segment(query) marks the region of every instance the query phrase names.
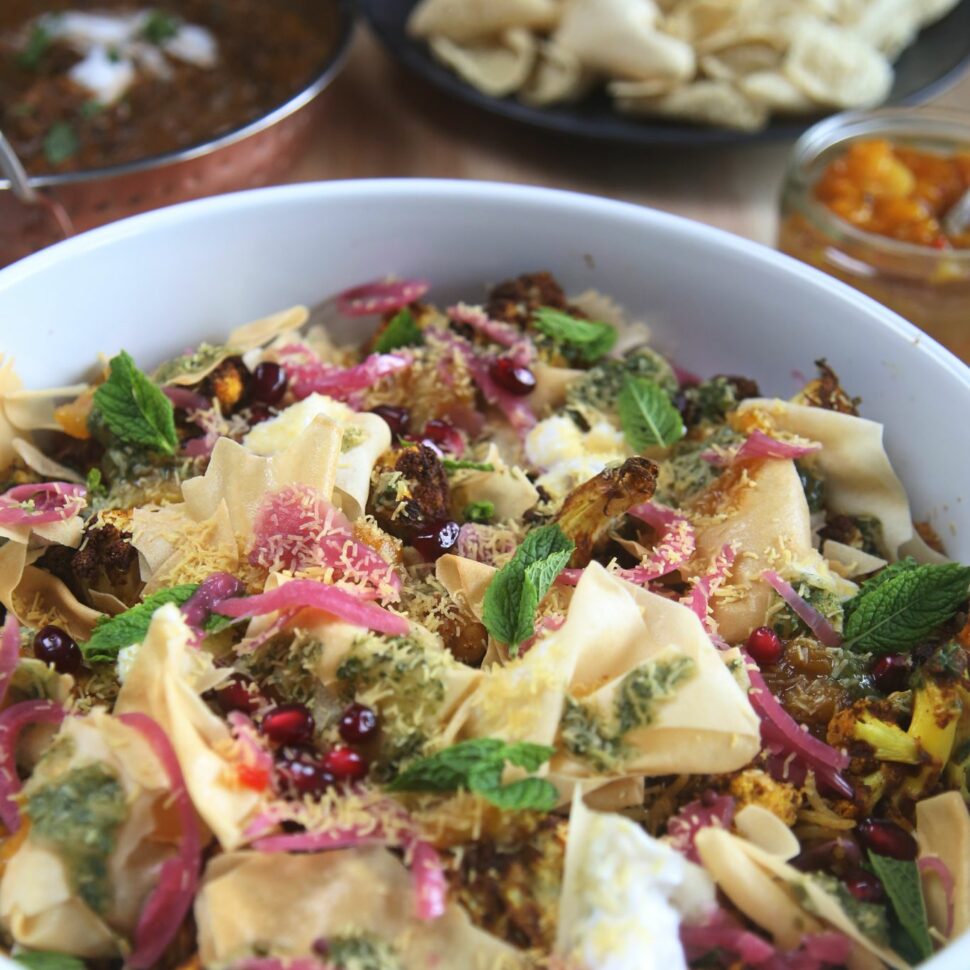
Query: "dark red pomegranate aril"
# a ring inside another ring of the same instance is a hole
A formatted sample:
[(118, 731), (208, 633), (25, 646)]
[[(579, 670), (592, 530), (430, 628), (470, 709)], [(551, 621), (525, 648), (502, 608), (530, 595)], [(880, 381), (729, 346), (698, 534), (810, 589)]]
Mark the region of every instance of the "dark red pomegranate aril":
[(456, 453), (463, 451), (464, 442), (459, 431), (449, 422), (439, 419), (430, 419), (425, 425), (422, 436), (449, 452)]
[(517, 364), (511, 357), (500, 357), (493, 361), (489, 368), (489, 375), (494, 382), (507, 392), (517, 396), (526, 396), (534, 390), (536, 385), (536, 377), (529, 368)]
[(457, 543), (460, 527), (456, 521), (438, 522), (426, 530), (419, 532), (412, 537), (411, 544), (426, 561), (433, 561), (451, 550)]
[(272, 742), (282, 745), (299, 745), (308, 743), (313, 738), (314, 728), (314, 719), (308, 708), (304, 704), (292, 703), (277, 706), (265, 714), (260, 725), (261, 730)]
[(885, 891), (879, 879), (874, 875), (860, 868), (851, 871), (844, 877), (844, 884), (849, 893), (856, 899), (862, 902), (875, 903), (881, 903), (885, 901)]
[(333, 774), (338, 780), (359, 780), (367, 774), (369, 766), (365, 758), (357, 751), (350, 747), (338, 746), (330, 750), (324, 757), (323, 764), (324, 768)]
[(269, 361), (265, 361), (257, 365), (251, 376), (249, 383), (249, 392), (251, 399), (270, 405), (278, 404), (285, 395), (288, 384), (287, 376), (283, 368), (277, 363)]
[(285, 757), (278, 760), (276, 766), (278, 785), (283, 793), (296, 797), (320, 795), (338, 782), (336, 778), (315, 755), (301, 753), (294, 757)]
[(261, 706), (263, 699), (255, 689), (253, 680), (241, 674), (234, 674), (225, 684), (215, 689), (214, 694), (217, 705), (226, 714), (236, 711), (251, 715)]
[(911, 665), (910, 659), (907, 655), (897, 654), (880, 657), (873, 665), (871, 672), (874, 685), (878, 690), (887, 695), (896, 692), (903, 691), (907, 689)]
[(397, 439), (408, 436), (410, 425), (410, 413), (406, 408), (390, 405), (380, 405), (371, 409), (371, 413), (378, 415), (388, 424), (393, 438)]
[(918, 855), (918, 845), (914, 837), (897, 823), (888, 820), (868, 818), (857, 824), (856, 835), (863, 847), (879, 855), (883, 855), (902, 861), (913, 861)]
[(759, 627), (751, 632), (747, 641), (747, 649), (750, 655), (759, 666), (775, 664), (780, 660), (784, 653), (784, 645), (781, 639), (775, 631), (768, 627)]
[(341, 716), (338, 727), (338, 731), (342, 739), (351, 744), (365, 743), (371, 740), (377, 735), (379, 728), (378, 716), (374, 710), (362, 704), (355, 703), (348, 706)]
[(52, 666), (61, 674), (75, 674), (82, 665), (83, 656), (78, 646), (66, 631), (54, 625), (48, 625), (39, 630), (35, 636), (33, 645), (35, 657), (43, 662)]

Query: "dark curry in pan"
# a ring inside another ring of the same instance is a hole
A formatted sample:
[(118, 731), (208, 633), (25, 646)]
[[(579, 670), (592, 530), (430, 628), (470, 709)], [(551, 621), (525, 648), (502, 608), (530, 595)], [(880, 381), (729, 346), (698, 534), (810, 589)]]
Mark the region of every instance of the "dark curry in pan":
[(337, 43), (337, 4), (328, 0), (170, 0), (157, 6), (114, 0), (92, 4), (73, 0), (4, 0), (0, 6), (0, 125), (31, 174), (98, 169), (181, 150), (238, 129), (286, 102), (312, 81)]

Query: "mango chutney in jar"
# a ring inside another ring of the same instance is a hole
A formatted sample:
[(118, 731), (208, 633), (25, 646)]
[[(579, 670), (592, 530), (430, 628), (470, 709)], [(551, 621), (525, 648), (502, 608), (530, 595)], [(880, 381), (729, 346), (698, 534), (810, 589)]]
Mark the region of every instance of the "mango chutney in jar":
[(843, 114), (826, 120), (811, 128), (795, 146), (782, 193), (778, 248), (852, 285), (908, 319), (970, 362), (970, 211), (965, 220), (947, 219), (970, 189), (970, 119), (938, 112), (891, 109)]

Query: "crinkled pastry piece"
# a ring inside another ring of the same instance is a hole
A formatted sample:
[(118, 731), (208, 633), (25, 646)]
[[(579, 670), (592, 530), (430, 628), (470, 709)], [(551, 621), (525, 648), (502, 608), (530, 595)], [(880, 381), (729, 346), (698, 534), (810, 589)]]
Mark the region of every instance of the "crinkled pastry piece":
[(689, 121), (723, 126), (745, 131), (759, 130), (767, 122), (768, 112), (764, 104), (752, 100), (731, 83), (724, 80), (703, 79), (676, 87), (656, 98), (623, 98), (618, 101), (618, 108), (631, 113), (651, 114), (671, 118), (682, 118)]
[[(916, 833), (921, 858), (932, 857), (942, 860), (949, 869), (953, 881), (952, 904), (952, 927), (948, 939), (956, 939), (970, 928), (970, 814), (960, 792), (949, 791), (918, 802), (916, 806)], [(930, 923), (946, 937), (948, 907), (945, 889), (931, 870), (923, 873), (923, 886)]]
[[(551, 41), (540, 41), (537, 52), (538, 57), (532, 74), (520, 91), (519, 96), (524, 102), (540, 106), (577, 100), (589, 90), (593, 80), (593, 76), (574, 53)], [(530, 401), (536, 410), (541, 410), (536, 399), (541, 381), (537, 372), (537, 390), (533, 392)]]
[[(170, 817), (168, 778), (142, 734), (97, 709), (86, 717), (68, 716), (55, 740), (25, 786), (26, 812), (29, 818), (31, 796), (49, 786), (73, 782), (76, 792), (84, 791), (77, 780), (82, 772), (98, 772), (97, 777), (118, 785), (120, 823), (114, 832), (114, 846), (105, 859), (108, 891), (98, 913), (82, 898), (69, 861), (60, 854), (57, 844), (46, 841), (38, 832), (41, 827), (34, 819), (26, 837), (6, 864), (0, 886), (0, 921), (16, 942), (27, 949), (53, 951), (88, 958), (119, 956), (119, 938), (131, 938), (144, 902), (155, 887), (159, 865), (174, 853), (173, 833), (178, 833), (178, 822)], [(88, 882), (85, 897), (95, 904), (102, 896), (102, 886)]]
[(530, 964), (522, 952), (473, 926), (459, 905), (448, 904), (443, 915), (432, 921), (419, 921), (416, 917), (416, 901), (410, 875), (400, 861), (384, 848), (368, 847), (301, 855), (237, 852), (223, 855), (209, 861), (195, 907), (201, 964), (208, 968), (225, 967), (258, 953), (267, 940), (272, 940), (274, 953), (292, 958), (313, 956), (316, 940), (330, 940), (332, 953), (342, 942), (355, 938), (392, 953), (400, 970), (426, 970), (430, 967), (459, 967), (466, 970), (524, 970)]
[(210, 655), (192, 646), (193, 634), (175, 604), (167, 604), (155, 612), (143, 643), (139, 645), (116, 702), (115, 713), (139, 712), (151, 716), (168, 735), (180, 764), (189, 794), (198, 813), (225, 850), (240, 845), (245, 823), (260, 803), (260, 794), (237, 783), (233, 743), (227, 724), (210, 711), (200, 696), (225, 678), (213, 665)]
[(537, 43), (532, 34), (522, 28), (513, 28), (504, 31), (492, 40), (461, 44), (443, 36), (433, 37), (429, 42), (432, 53), (476, 89), (490, 96), (503, 97), (519, 90), (530, 76), (536, 63)]
[(454, 510), (459, 512), (471, 503), (487, 501), (494, 505), (494, 519), (498, 522), (519, 519), (539, 501), (539, 492), (519, 466), (505, 464), (497, 445), (492, 443), (482, 461), (493, 466), (491, 471), (461, 471), (451, 480), (451, 503)]
[(548, 30), (557, 22), (561, 5), (554, 0), (423, 0), (413, 10), (408, 21), (408, 33), (418, 37), (442, 37), (461, 44), (492, 38), (511, 28), (526, 28), (536, 30)]

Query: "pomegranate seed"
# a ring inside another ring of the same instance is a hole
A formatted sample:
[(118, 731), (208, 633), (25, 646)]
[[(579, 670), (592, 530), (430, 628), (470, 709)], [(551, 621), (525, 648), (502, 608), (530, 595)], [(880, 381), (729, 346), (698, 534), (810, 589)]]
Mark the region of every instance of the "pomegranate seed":
[(427, 562), (434, 561), (452, 549), (457, 543), (460, 527), (456, 521), (446, 520), (437, 523), (413, 536), (411, 544)]
[(312, 739), (315, 725), (312, 714), (305, 705), (296, 703), (278, 705), (265, 714), (261, 723), (261, 730), (272, 742), (282, 745), (299, 745), (307, 743)]
[(285, 371), (278, 363), (266, 361), (259, 364), (254, 370), (249, 383), (249, 391), (252, 399), (270, 405), (278, 404), (282, 399), (287, 389), (288, 381)]
[(233, 711), (239, 711), (249, 715), (253, 714), (262, 703), (263, 699), (256, 689), (253, 681), (247, 676), (240, 674), (234, 674), (226, 683), (214, 690), (214, 698), (220, 709), (227, 714)]
[(275, 413), (271, 410), (269, 406), (259, 403), (255, 403), (249, 409), (249, 423), (250, 427), (257, 425), (275, 416)]
[(338, 779), (325, 766), (314, 750), (289, 752), (277, 760), (276, 766), (277, 784), (282, 794), (298, 798), (308, 795), (317, 797), (334, 785)]
[(856, 834), (863, 847), (877, 854), (903, 861), (913, 861), (918, 853), (918, 846), (914, 837), (897, 823), (887, 820), (869, 818), (860, 822), (856, 829)]
[(325, 938), (318, 938), (313, 941), (311, 948), (315, 955), (327, 958), (330, 953), (330, 946), (329, 941)]
[(747, 649), (752, 658), (760, 665), (769, 665), (777, 663), (781, 658), (784, 652), (784, 645), (776, 632), (770, 628), (762, 626), (752, 631), (747, 640)]
[(43, 662), (52, 666), (61, 674), (75, 674), (81, 665), (83, 660), (82, 654), (75, 641), (62, 628), (52, 625), (44, 626), (35, 636), (33, 645), (35, 657)]
[(878, 690), (887, 695), (892, 693), (907, 690), (910, 667), (910, 659), (907, 655), (897, 654), (880, 657), (873, 665), (871, 671), (874, 684)]
[(860, 868), (851, 870), (844, 878), (844, 884), (851, 895), (859, 901), (873, 903), (882, 903), (885, 899), (885, 893), (882, 885), (877, 877)]
[(395, 440), (408, 436), (410, 424), (410, 413), (406, 408), (389, 405), (378, 405), (370, 411), (382, 418), (388, 425)]
[(369, 766), (366, 760), (358, 751), (346, 746), (338, 746), (330, 750), (325, 756), (323, 762), (324, 767), (337, 778), (343, 780), (359, 780), (367, 774)]
[(506, 391), (517, 396), (525, 396), (531, 393), (536, 385), (536, 377), (529, 368), (516, 364), (512, 358), (506, 357), (500, 357), (493, 361), (489, 368), (489, 374), (493, 381)]
[(449, 422), (439, 419), (430, 419), (425, 425), (422, 436), (437, 445), (446, 451), (458, 453), (464, 450), (464, 442), (458, 430)]
[(358, 703), (353, 703), (345, 709), (340, 719), (338, 729), (341, 738), (349, 743), (364, 743), (374, 738), (378, 731), (379, 726), (377, 713), (371, 708)]

